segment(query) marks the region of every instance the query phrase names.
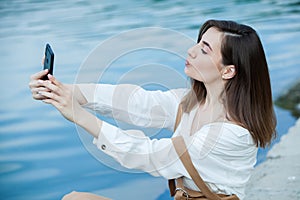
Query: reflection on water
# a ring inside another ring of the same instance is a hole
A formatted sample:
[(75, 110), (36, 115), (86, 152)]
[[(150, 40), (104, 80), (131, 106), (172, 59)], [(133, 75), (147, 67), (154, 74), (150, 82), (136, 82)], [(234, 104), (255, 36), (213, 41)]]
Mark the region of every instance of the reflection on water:
[[(1, 43), (0, 52), (1, 64), (0, 73), (2, 85), (1, 89), (0, 128), (0, 181), (1, 187), (0, 191), (2, 199), (58, 199), (64, 194), (72, 190), (91, 191), (117, 199), (122, 199), (117, 194), (124, 194), (123, 199), (167, 199), (166, 182), (160, 178), (154, 178), (146, 174), (136, 173), (132, 174), (124, 173), (111, 169), (100, 163), (87, 152), (80, 141), (75, 127), (64, 119), (51, 107), (31, 99), (27, 84), (30, 75), (40, 69), (40, 63), (45, 43), (50, 42), (56, 54), (55, 69), (55, 75), (64, 82), (73, 83), (80, 65), (90, 52), (101, 42), (116, 34), (135, 28), (154, 26), (173, 29), (193, 38), (197, 36), (199, 26), (208, 18), (230, 19), (251, 25), (259, 32), (265, 48), (270, 68), (274, 97), (285, 91), (289, 85), (299, 78), (300, 70), (299, 41), (300, 23), (299, 17), (300, 11), (300, 5), (298, 1), (216, 1), (186, 2), (177, 0), (173, 1), (139, 1), (135, 0), (115, 1), (52, 1), (48, 2), (40, 1), (17, 1), (1, 0), (0, 5), (0, 39)], [(183, 67), (181, 62), (175, 62), (172, 56), (147, 52), (133, 59), (124, 56), (115, 62), (110, 68), (112, 72), (105, 80), (111, 82), (136, 65), (136, 61), (144, 60), (144, 64), (151, 62), (159, 63), (163, 59), (165, 64), (175, 68), (180, 72)], [(294, 121), (288, 112), (276, 108), (278, 119), (278, 132), (283, 135)], [(264, 159), (266, 150), (260, 150), (258, 157), (260, 163)]]

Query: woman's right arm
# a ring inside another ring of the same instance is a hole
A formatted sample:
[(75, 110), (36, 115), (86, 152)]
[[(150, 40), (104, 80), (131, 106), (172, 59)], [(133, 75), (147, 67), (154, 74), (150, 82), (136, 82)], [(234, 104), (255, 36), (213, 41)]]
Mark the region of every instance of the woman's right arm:
[[(47, 98), (39, 93), (43, 91), (47, 92), (50, 90), (43, 86), (43, 80), (41, 80), (42, 78), (43, 77), (48, 74), (48, 70), (43, 70), (31, 75), (29, 85), (30, 91), (31, 89), (32, 97), (36, 100), (43, 100)], [(88, 103), (87, 100), (82, 93), (77, 85), (71, 84), (62, 84), (67, 87), (72, 91), (73, 91), (74, 96), (73, 97), (77, 99), (80, 104), (83, 105)]]
[(71, 90), (72, 92), (73, 90), (73, 96), (74, 94), (73, 98), (74, 98), (78, 101), (80, 105), (84, 105), (88, 103), (87, 99), (85, 97), (81, 91), (78, 85), (74, 84), (65, 84), (65, 86)]
[[(178, 106), (186, 90), (187, 89), (179, 89), (164, 91), (147, 91), (137, 85), (123, 84), (118, 85), (100, 84), (64, 84), (64, 86), (69, 88), (73, 93), (75, 99), (84, 107), (95, 111), (104, 116), (112, 117), (117, 120), (138, 126), (144, 127), (163, 128), (167, 128), (173, 131)], [(44, 70), (31, 76), (29, 86), (31, 90), (33, 98), (37, 100), (43, 100), (47, 98), (38, 93), (42, 91), (48, 92), (47, 88), (43, 87), (41, 78), (49, 72)]]
[(77, 84), (75, 87), (77, 97), (84, 107), (85, 107), (95, 111), (104, 116), (112, 117), (117, 120), (138, 126), (144, 127), (165, 128), (172, 130), (174, 126), (178, 106), (182, 98), (186, 91), (186, 89), (177, 89), (165, 91), (148, 91), (136, 85), (126, 84), (115, 85), (105, 84)]

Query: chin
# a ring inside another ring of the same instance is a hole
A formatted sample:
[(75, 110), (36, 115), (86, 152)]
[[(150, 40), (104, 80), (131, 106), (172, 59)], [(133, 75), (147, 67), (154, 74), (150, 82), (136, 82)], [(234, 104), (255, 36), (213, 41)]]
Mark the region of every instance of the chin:
[(192, 78), (191, 75), (192, 74), (190, 69), (186, 67), (184, 69), (185, 74), (189, 77)]
[(199, 79), (194, 76), (192, 75), (196, 72), (193, 72), (186, 67), (184, 70), (185, 74), (190, 78), (196, 80), (197, 80)]

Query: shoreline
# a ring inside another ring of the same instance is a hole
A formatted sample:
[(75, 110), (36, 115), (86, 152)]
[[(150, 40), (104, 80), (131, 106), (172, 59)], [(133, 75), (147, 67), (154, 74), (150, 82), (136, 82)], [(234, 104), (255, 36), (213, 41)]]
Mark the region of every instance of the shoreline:
[(300, 148), (298, 147), (300, 144), (300, 118), (298, 118), (295, 124), (288, 130), (287, 134), (283, 135), (278, 143), (274, 145), (267, 155), (267, 159), (262, 163), (256, 167), (255, 167), (251, 177), (246, 187), (246, 195), (245, 200), (275, 200), (288, 199), (293, 200), (300, 199)]

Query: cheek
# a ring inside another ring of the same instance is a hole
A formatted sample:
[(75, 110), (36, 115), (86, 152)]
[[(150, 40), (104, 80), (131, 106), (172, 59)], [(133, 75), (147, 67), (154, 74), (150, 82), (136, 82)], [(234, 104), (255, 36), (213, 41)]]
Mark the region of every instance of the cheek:
[(218, 66), (213, 63), (214, 62), (202, 60), (195, 68), (195, 70), (197, 73), (197, 78), (200, 79), (205, 82), (209, 82), (216, 79), (221, 77), (221, 74), (218, 68)]
[(210, 72), (213, 71), (214, 67), (215, 69), (215, 66), (210, 59), (204, 58), (203, 59), (199, 59), (196, 63), (194, 67), (195, 67), (195, 69), (201, 73), (205, 73), (205, 74)]

